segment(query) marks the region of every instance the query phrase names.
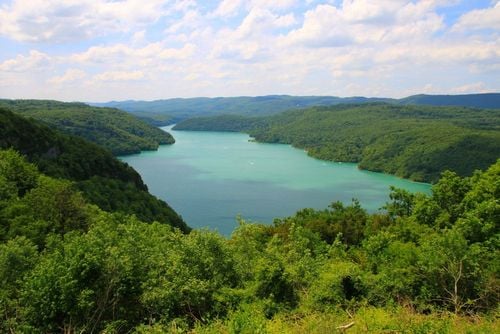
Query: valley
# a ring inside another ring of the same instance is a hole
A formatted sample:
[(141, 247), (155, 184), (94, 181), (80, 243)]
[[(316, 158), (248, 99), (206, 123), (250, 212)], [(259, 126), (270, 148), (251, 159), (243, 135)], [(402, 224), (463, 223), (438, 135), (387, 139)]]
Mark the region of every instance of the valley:
[(355, 197), (369, 212), (377, 212), (389, 199), (390, 185), (413, 192), (430, 193), (430, 185), (408, 181), (393, 176), (359, 170), (355, 164), (326, 162), (309, 157), (301, 150), (282, 144), (262, 144), (251, 141), (249, 136), (244, 134), (221, 132), (173, 131), (171, 126), (164, 128), (176, 138), (175, 145), (161, 146), (158, 151), (144, 152), (140, 154), (119, 157), (139, 172), (153, 194), (168, 202), (193, 228), (204, 228), (214, 229), (225, 235), (229, 236), (237, 225), (236, 217), (260, 223), (271, 224), (275, 218), (288, 216), (305, 207), (319, 209), (326, 207), (333, 202), (340, 201), (348, 205)]
[(0, 334), (500, 334), (500, 0), (317, 0), (297, 1), (226, 0), (204, 1), (182, 0), (93, 0), (75, 1), (1, 0), (0, 17)]
[[(498, 202), (500, 171), (498, 156), (498, 110), (451, 107), (398, 106), (384, 103), (313, 107), (261, 117), (234, 115), (189, 119), (159, 130), (119, 110), (48, 101), (2, 101), (0, 108), (0, 327), (0, 332), (221, 333), (251, 333), (260, 328), (263, 333), (338, 332), (347, 325), (352, 333), (396, 331), (460, 333), (478, 332), (490, 333), (498, 331)], [(432, 182), (422, 183), (366, 169)], [(152, 144), (140, 146), (135, 136)], [(159, 145), (168, 136), (168, 145)]]

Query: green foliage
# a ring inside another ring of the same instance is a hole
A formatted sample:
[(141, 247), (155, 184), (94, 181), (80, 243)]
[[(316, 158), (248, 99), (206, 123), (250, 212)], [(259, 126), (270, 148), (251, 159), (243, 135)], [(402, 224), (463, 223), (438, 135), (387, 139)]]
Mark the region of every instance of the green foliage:
[(428, 105), (451, 106), (460, 106), (478, 108), (500, 108), (500, 94), (496, 93), (484, 94), (456, 95), (418, 95), (400, 99), (381, 98), (347, 97), (343, 98), (331, 96), (298, 96), (276, 95), (252, 97), (189, 98), (185, 99), (179, 98), (151, 101), (125, 101), (102, 103), (96, 103), (92, 105), (116, 108), (127, 111), (149, 123), (156, 126), (167, 125), (195, 117), (215, 116), (223, 114), (257, 116), (271, 115), (294, 109), (301, 109), (316, 106), (328, 106), (342, 104), (355, 104), (381, 102), (390, 103), (397, 105)]
[(258, 141), (291, 144), (296, 147), (304, 149), (312, 156), (320, 159), (360, 163), (359, 168), (393, 174), (418, 181), (434, 182), (439, 178), (441, 171), (450, 170), (461, 176), (469, 176), (477, 169), (485, 169), (496, 161), (500, 154), (500, 115), (497, 110), (485, 110), (456, 107), (402, 106), (380, 104), (342, 105), (295, 110), (268, 117), (256, 118), (237, 116), (224, 116), (186, 120), (176, 125), (175, 129), (186, 130), (246, 131)]
[(409, 105), (407, 104), (416, 105), (423, 105), (446, 106), (461, 106), (477, 108), (484, 108), (499, 109), (499, 102), (500, 94), (496, 93), (485, 93), (483, 94), (450, 95), (429, 95), (423, 94), (411, 96), (398, 100), (399, 104)]
[(192, 118), (184, 120), (173, 128), (176, 130), (186, 130), (207, 131), (243, 132), (247, 132), (255, 128), (259, 128), (265, 126), (266, 122), (264, 118), (256, 117), (251, 118), (239, 115), (220, 115), (222, 116), (204, 117)]
[(36, 247), (30, 241), (23, 237), (17, 237), (4, 243), (0, 244), (0, 332), (15, 332), (18, 324), (19, 297), (22, 287), (23, 281), (26, 275), (34, 267), (38, 260), (38, 253)]
[(266, 326), (266, 319), (264, 310), (265, 306), (257, 303), (252, 304), (244, 304), (240, 306), (238, 310), (233, 313), (229, 315), (228, 327), (229, 333), (254, 334), (263, 334), (267, 333)]
[[(378, 101), (387, 101), (391, 99), (377, 98), (370, 99), (361, 97), (344, 98), (324, 96), (300, 96), (272, 95), (270, 96), (248, 97), (186, 98), (188, 99), (179, 98), (151, 101), (128, 101), (101, 103), (95, 103), (94, 106), (99, 106), (116, 108), (127, 111), (139, 117), (152, 124), (168, 125), (183, 120), (195, 117), (201, 117), (218, 115), (223, 114), (257, 116), (276, 114), (288, 110), (302, 108), (310, 106), (318, 106), (331, 105), (343, 103), (361, 103), (369, 101), (373, 102)], [(169, 117), (163, 120), (160, 117)]]
[(227, 309), (219, 299), (221, 287), (230, 288), (239, 282), (234, 272), (230, 254), (221, 237), (212, 233), (193, 233), (186, 237), (166, 226), (157, 224), (147, 225), (134, 219), (107, 215), (100, 216), (90, 231), (86, 234), (72, 233), (66, 234), (64, 239), (53, 239), (43, 257), (24, 282), (22, 301), (25, 306), (25, 319), (28, 324), (42, 332), (51, 332), (61, 328), (73, 331), (86, 331), (93, 332), (120, 325), (116, 332), (126, 332), (146, 320), (150, 323), (157, 322), (167, 324), (176, 319), (183, 319), (190, 323), (225, 313)]
[[(97, 205), (102, 209), (110, 211), (119, 211), (129, 214), (135, 214), (146, 222), (157, 221), (168, 223), (187, 232), (189, 229), (183, 220), (167, 204), (148, 193), (147, 188), (140, 176), (133, 168), (115, 158), (110, 152), (81, 138), (62, 134), (32, 120), (25, 119), (7, 110), (0, 107), (0, 149), (7, 149), (12, 148), (21, 153), (41, 171), (51, 177), (68, 179), (76, 182), (87, 201)], [(7, 189), (13, 186), (17, 187), (20, 196), (33, 186), (36, 170), (35, 166), (19, 163), (22, 159), (18, 153), (0, 152), (0, 195)], [(20, 179), (20, 174), (25, 179)], [(0, 206), (2, 201), (0, 196)]]
[(142, 150), (156, 150), (159, 144), (171, 144), (175, 142), (171, 135), (155, 127), (150, 125), (123, 111), (117, 109), (92, 107), (82, 103), (65, 103), (56, 101), (40, 100), (0, 100), (0, 106), (4, 106), (21, 115), (39, 120), (68, 134), (82, 137), (107, 149), (116, 155), (138, 153)]
[[(8, 227), (7, 238), (19, 235), (25, 236), (42, 247), (44, 241), (43, 237), (50, 233), (64, 235), (67, 231), (76, 230), (86, 230), (89, 224), (89, 219), (87, 213), (87, 207), (80, 193), (76, 192), (73, 187), (73, 184), (68, 181), (54, 179), (41, 175), (38, 186), (29, 191), (24, 197), (12, 203), (12, 205), (4, 210), (4, 216), (8, 221)], [(31, 224), (28, 222), (35, 222)]]
[(0, 139), (0, 149), (7, 149), (12, 148), (26, 156), (30, 162), (34, 163), (40, 171), (50, 176), (75, 180), (85, 180), (95, 175), (134, 183), (139, 188), (146, 189), (139, 175), (130, 167), (116, 159), (107, 151), (94, 144), (77, 137), (62, 134), (32, 120), (29, 120), (17, 115), (4, 108), (0, 107), (0, 131), (2, 135)]
[(335, 202), (330, 205), (330, 209), (319, 211), (311, 209), (304, 209), (300, 211), (293, 217), (282, 220), (279, 219), (275, 220), (273, 229), (277, 232), (281, 230), (286, 233), (292, 224), (296, 224), (304, 227), (318, 234), (325, 241), (330, 244), (339, 237), (345, 243), (349, 245), (358, 245), (363, 238), (364, 230), (368, 220), (367, 212), (361, 208), (360, 203), (354, 199), (352, 205), (346, 206), (340, 202)]
[[(351, 325), (349, 332), (358, 333), (392, 331), (422, 333), (497, 332), (500, 266), (498, 205), (500, 160), (487, 170), (465, 178), (447, 171), (436, 184), (431, 195), (412, 194), (394, 188), (386, 210), (369, 215), (356, 200), (346, 206), (336, 201), (326, 210), (303, 209), (291, 217), (276, 220), (273, 225), (250, 224), (242, 220), (229, 240), (214, 232), (203, 230), (186, 234), (165, 224), (141, 222), (137, 217), (119, 212), (107, 213), (88, 203), (72, 182), (40, 174), (13, 150), (2, 152), (0, 219), (0, 331), (30, 333), (170, 333), (190, 332), (197, 333), (315, 333), (340, 331), (339, 326)], [(21, 184), (25, 193), (18, 192)]]
[(325, 265), (318, 277), (314, 280), (310, 288), (304, 303), (314, 310), (324, 311), (341, 306), (342, 307), (348, 307), (351, 300), (354, 300), (362, 296), (366, 293), (361, 283), (363, 279), (362, 275), (362, 271), (358, 265), (352, 262), (333, 260)]
[(35, 166), (31, 164), (27, 164), (22, 157), (13, 150), (0, 151), (0, 174), (2, 178), (2, 191), (3, 195), (0, 199), (8, 198), (11, 191), (13, 196), (24, 196), (24, 194), (36, 186), (38, 182), (38, 172)]
[(156, 221), (161, 222), (167, 222), (171, 225), (185, 231), (190, 230), (182, 219), (168, 204), (145, 191), (137, 188), (131, 183), (115, 179), (105, 178), (98, 176), (94, 176), (87, 180), (78, 182), (77, 187), (88, 201), (98, 206), (102, 209), (109, 212), (119, 212), (136, 215), (141, 221), (150, 222)]

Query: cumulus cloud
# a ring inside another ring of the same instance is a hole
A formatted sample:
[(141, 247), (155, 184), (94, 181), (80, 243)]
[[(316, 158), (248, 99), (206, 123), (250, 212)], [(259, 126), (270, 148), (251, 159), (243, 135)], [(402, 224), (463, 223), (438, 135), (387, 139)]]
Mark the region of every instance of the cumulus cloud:
[(242, 9), (251, 10), (255, 8), (261, 9), (278, 10), (282, 10), (287, 9), (294, 6), (298, 2), (295, 0), (275, 0), (271, 1), (267, 0), (223, 0), (219, 2), (217, 7), (211, 14), (211, 16), (228, 18), (238, 14)]
[(357, 44), (388, 42), (422, 38), (428, 38), (444, 27), (442, 18), (432, 10), (437, 5), (426, 0), (415, 4), (411, 1), (395, 0), (344, 0), (341, 7), (327, 4), (322, 4), (306, 12), (302, 26), (290, 32), (282, 41), (287, 44), (300, 44), (311, 47), (336, 47)]
[(186, 11), (181, 19), (169, 25), (169, 27), (164, 31), (168, 34), (174, 34), (183, 29), (196, 29), (204, 26), (208, 24), (204, 16), (196, 10), (190, 10)]
[(95, 80), (100, 81), (133, 81), (142, 79), (145, 77), (143, 72), (141, 71), (109, 71), (107, 72), (101, 73), (95, 76), (94, 77)]
[(166, 1), (162, 0), (125, 0), (121, 1), (103, 0), (68, 0), (64, 1), (48, 0), (15, 0), (9, 5), (5, 5), (0, 8), (0, 34), (14, 40), (33, 42), (53, 42), (57, 43), (77, 41), (97, 36), (104, 36), (112, 33), (129, 31), (134, 28), (146, 26), (158, 20), (166, 12), (165, 5)]
[(484, 82), (477, 82), (469, 84), (468, 84), (452, 88), (451, 90), (453, 93), (462, 94), (481, 93), (485, 93), (492, 92), (494, 91), (488, 88), (487, 88)]
[(48, 80), (48, 83), (57, 85), (73, 83), (78, 82), (86, 77), (86, 73), (82, 70), (72, 68), (74, 69), (69, 69), (62, 75), (53, 77)]
[(150, 43), (143, 47), (136, 48), (123, 44), (119, 44), (108, 46), (94, 46), (83, 52), (74, 54), (69, 57), (73, 62), (84, 64), (108, 64), (131, 63), (138, 65), (147, 65), (159, 59), (178, 60), (187, 58), (194, 53), (196, 48), (194, 44), (189, 43), (180, 48), (170, 48), (164, 47), (160, 41), (155, 43)]
[(47, 67), (50, 65), (51, 57), (46, 54), (36, 50), (31, 50), (28, 55), (19, 55), (12, 59), (6, 60), (0, 64), (0, 71), (21, 72), (32, 71), (36, 71)]
[(293, 14), (278, 15), (267, 9), (253, 8), (244, 18), (239, 26), (234, 29), (224, 29), (218, 32), (214, 38), (211, 48), (212, 48), (211, 56), (216, 58), (218, 57), (238, 59), (247, 61), (262, 56), (272, 48), (275, 43), (275, 39), (278, 34), (277, 29), (293, 26), (297, 21)]
[[(21, 91), (50, 97), (53, 92), (75, 100), (81, 93), (91, 100), (188, 96), (259, 95), (277, 93), (292, 94), (398, 96), (426, 91), (433, 92), (486, 91), (500, 88), (500, 39), (497, 16), (498, 4), (468, 12), (457, 19), (446, 16), (446, 7), (458, 4), (463, 0), (324, 0), (305, 1), (283, 0), (223, 0), (209, 3), (190, 0), (141, 1), (137, 0), (102, 0), (28, 1), (15, 0), (0, 7), (0, 34), (9, 38), (11, 45), (21, 46), (22, 54), (15, 56), (6, 52), (0, 60), (0, 81), (11, 83), (2, 89), (3, 96), (18, 96)], [(38, 43), (37, 50), (29, 51), (26, 41)], [(52, 46), (53, 42), (67, 42), (70, 48)], [(43, 86), (39, 82), (51, 84)]]
[(213, 13), (214, 16), (229, 17), (230, 17), (236, 14), (239, 10), (243, 2), (242, 0), (222, 0), (219, 4), (215, 11)]
[(475, 30), (490, 29), (500, 31), (500, 1), (490, 8), (474, 10), (465, 14), (461, 16), (458, 22), (454, 25), (453, 30), (458, 31)]

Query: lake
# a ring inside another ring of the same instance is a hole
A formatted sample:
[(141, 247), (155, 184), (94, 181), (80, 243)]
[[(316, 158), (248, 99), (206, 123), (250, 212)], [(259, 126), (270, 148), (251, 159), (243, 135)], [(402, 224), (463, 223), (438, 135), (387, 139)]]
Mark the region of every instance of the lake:
[(182, 131), (174, 131), (169, 127), (163, 127), (174, 136), (176, 143), (172, 145), (163, 145), (156, 151), (149, 151), (138, 154), (120, 157), (140, 173), (151, 193), (169, 203), (184, 219), (193, 228), (209, 227), (228, 236), (237, 225), (236, 217), (239, 215), (246, 220), (272, 224), (273, 218), (293, 215), (296, 211), (306, 207), (323, 209), (336, 200), (349, 204), (354, 197), (358, 199), (363, 207), (372, 212), (380, 208), (388, 199), (390, 185), (414, 192), (430, 192), (430, 184), (413, 182), (384, 174), (358, 170), (355, 164), (328, 162), (309, 157), (304, 151), (287, 145), (258, 143), (251, 141), (249, 135), (238, 133)]

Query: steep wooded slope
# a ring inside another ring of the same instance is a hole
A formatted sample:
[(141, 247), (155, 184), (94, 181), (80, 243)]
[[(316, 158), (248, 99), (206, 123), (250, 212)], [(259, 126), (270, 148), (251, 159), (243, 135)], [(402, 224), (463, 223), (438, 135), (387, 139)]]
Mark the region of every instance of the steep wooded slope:
[(115, 155), (137, 153), (143, 150), (156, 150), (160, 144), (171, 144), (175, 142), (171, 135), (159, 129), (140, 120), (128, 113), (117, 109), (92, 107), (82, 103), (67, 103), (55, 101), (39, 100), (0, 100), (0, 104), (26, 117), (32, 117), (60, 130), (66, 133), (82, 137), (99, 145), (109, 150)]
[(79, 137), (63, 134), (33, 120), (26, 119), (0, 106), (0, 149), (12, 148), (26, 156), (30, 162), (34, 162), (41, 172), (53, 177), (75, 181), (77, 185), (83, 192), (87, 200), (108, 211), (119, 211), (129, 214), (135, 214), (144, 221), (150, 221), (157, 220), (180, 228), (185, 231), (189, 230), (184, 221), (167, 204), (148, 193), (147, 188), (140, 176), (134, 169), (117, 159), (108, 151)]

